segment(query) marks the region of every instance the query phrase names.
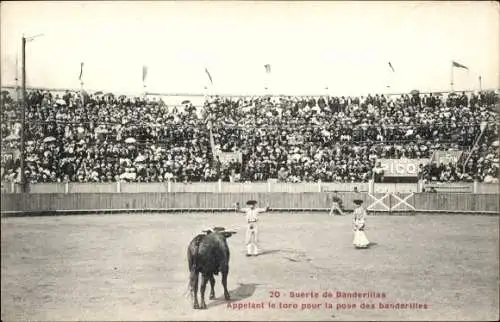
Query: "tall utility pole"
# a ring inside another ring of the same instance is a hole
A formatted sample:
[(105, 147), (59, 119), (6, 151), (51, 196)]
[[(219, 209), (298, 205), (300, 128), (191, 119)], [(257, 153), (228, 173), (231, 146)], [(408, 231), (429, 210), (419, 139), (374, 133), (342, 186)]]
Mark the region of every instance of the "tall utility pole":
[(23, 193), (27, 192), (27, 184), (25, 174), (25, 143), (26, 121), (25, 117), (27, 105), (26, 88), (26, 43), (40, 36), (43, 36), (43, 34), (39, 34), (34, 36), (26, 38), (27, 37), (22, 36), (22, 92), (21, 115), (21, 132), (20, 139), (21, 143), (20, 152), (20, 178), (21, 188)]
[(26, 193), (26, 186), (27, 188), (25, 173), (25, 140), (26, 122), (25, 118), (27, 101), (26, 92), (26, 39), (23, 35), (22, 40), (22, 92), (21, 115), (21, 134), (20, 139), (21, 143), (20, 160), (20, 181), (21, 185), (22, 193)]

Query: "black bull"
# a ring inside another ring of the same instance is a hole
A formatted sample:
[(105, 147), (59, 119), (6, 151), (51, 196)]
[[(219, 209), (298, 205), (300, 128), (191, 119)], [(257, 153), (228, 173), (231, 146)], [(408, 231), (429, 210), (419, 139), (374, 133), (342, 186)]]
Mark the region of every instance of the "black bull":
[[(209, 230), (202, 234), (198, 235), (190, 242), (187, 253), (190, 276), (189, 282), (191, 294), (193, 297), (193, 309), (206, 309), (205, 297), (205, 293), (207, 282), (210, 281), (211, 289), (209, 299), (215, 299), (215, 293), (214, 289), (215, 283), (214, 275), (221, 273), (225, 299), (229, 301), (230, 297), (227, 287), (227, 278), (229, 270), (229, 264), (230, 254), (226, 239), (233, 235), (235, 232), (224, 231), (224, 228), (214, 228), (214, 231)], [(197, 295), (198, 289), (198, 278), (201, 273), (200, 294), (202, 304), (198, 304), (198, 299)]]

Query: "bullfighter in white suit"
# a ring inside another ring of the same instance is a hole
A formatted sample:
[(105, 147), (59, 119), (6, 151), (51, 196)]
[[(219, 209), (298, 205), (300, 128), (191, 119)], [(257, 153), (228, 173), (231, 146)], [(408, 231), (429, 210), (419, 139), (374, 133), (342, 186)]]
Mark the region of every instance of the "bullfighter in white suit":
[(263, 213), (269, 210), (269, 205), (266, 206), (266, 208), (256, 208), (257, 201), (251, 200), (246, 203), (248, 207), (246, 208), (240, 208), (240, 204), (236, 202), (236, 211), (241, 212), (246, 214), (247, 227), (246, 236), (247, 253), (246, 256), (256, 256), (259, 254), (258, 239), (258, 214)]

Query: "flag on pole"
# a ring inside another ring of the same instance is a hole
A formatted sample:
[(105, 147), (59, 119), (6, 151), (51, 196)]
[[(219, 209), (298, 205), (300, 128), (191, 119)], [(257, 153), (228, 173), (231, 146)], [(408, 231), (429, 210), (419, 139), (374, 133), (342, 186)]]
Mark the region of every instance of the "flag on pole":
[(264, 65), (266, 72), (267, 73), (271, 73), (271, 65), (269, 64), (265, 64), (267, 65)]
[(80, 67), (81, 67), (80, 70), (79, 79), (80, 81), (82, 80), (83, 72), (83, 68), (84, 64), (85, 63), (81, 62)]
[(205, 72), (207, 75), (209, 79), (211, 84), (213, 85), (213, 80), (210, 73), (207, 68), (205, 68)]
[(391, 63), (392, 62), (388, 62), (388, 64), (392, 71), (395, 72), (395, 71)]
[(456, 61), (452, 61), (452, 67), (454, 67), (466, 69), (468, 70), (468, 67), (457, 62)]
[(142, 71), (142, 81), (144, 82), (147, 76), (148, 67), (144, 65)]

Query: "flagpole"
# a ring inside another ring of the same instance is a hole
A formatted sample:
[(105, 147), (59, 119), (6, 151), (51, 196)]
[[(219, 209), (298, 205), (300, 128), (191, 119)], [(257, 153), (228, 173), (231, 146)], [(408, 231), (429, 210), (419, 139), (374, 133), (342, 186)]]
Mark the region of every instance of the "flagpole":
[(390, 70), (385, 74), (389, 76), (387, 77), (385, 87), (382, 92), (387, 91), (387, 92), (391, 90), (390, 89), (392, 84), (392, 79), (394, 72), (393, 73), (392, 68), (390, 64), (389, 62), (389, 68), (392, 70)]
[(264, 65), (264, 67), (266, 71), (266, 73), (264, 77), (264, 95), (267, 95), (267, 88), (268, 90), (267, 83), (267, 65)]
[(204, 97), (205, 101), (207, 100), (208, 96), (213, 96), (213, 81), (209, 71), (207, 67), (205, 67), (205, 73), (207, 76), (210, 84), (207, 83), (204, 88)]
[(264, 65), (266, 76), (265, 74), (264, 85), (265, 94), (266, 96), (270, 94), (269, 85), (269, 81), (271, 70), (270, 64), (266, 64)]
[(80, 90), (81, 88), (80, 96), (81, 94), (81, 99), (82, 107), (86, 106), (85, 105), (84, 96), (84, 85), (83, 81), (80, 81), (80, 86), (81, 84)]
[[(215, 143), (213, 133), (213, 122), (212, 113), (210, 112), (208, 116), (209, 120), (207, 124), (209, 128), (209, 132), (210, 142), (212, 153), (212, 167), (215, 168), (216, 166), (216, 158), (218, 153), (217, 152), (215, 147)], [(214, 95), (213, 82), (210, 78), (210, 84), (207, 84), (207, 89), (205, 92), (205, 101), (206, 103), (208, 98), (207, 95), (213, 97)], [(209, 112), (211, 108), (209, 106)]]
[(264, 81), (264, 92), (266, 96), (269, 94), (268, 79), (268, 75), (266, 71), (266, 75)]
[(16, 91), (16, 99), (18, 103), (19, 101), (19, 75), (18, 58), (19, 54), (17, 50), (16, 53), (16, 71), (15, 75)]
[(451, 88), (451, 92), (455, 91), (454, 90), (454, 68), (453, 63), (452, 61), (451, 68), (451, 83), (450, 81)]
[(213, 97), (215, 94), (213, 83), (213, 81), (211, 81), (209, 85), (209, 96)]
[(84, 107), (84, 96), (83, 92), (84, 90), (83, 73), (83, 68), (84, 64), (82, 61), (81, 65), (80, 82), (80, 87), (81, 93), (80, 91), (82, 107)]
[[(392, 80), (392, 76), (393, 72), (389, 71), (388, 72), (388, 77), (387, 77), (384, 91), (387, 90), (389, 90), (391, 87)], [(390, 65), (389, 66), (390, 68)]]
[(142, 75), (143, 91), (143, 98), (146, 99), (147, 95), (147, 89), (146, 80), (145, 82), (147, 75), (147, 71), (148, 67), (145, 65), (143, 65), (142, 71), (143, 71)]

